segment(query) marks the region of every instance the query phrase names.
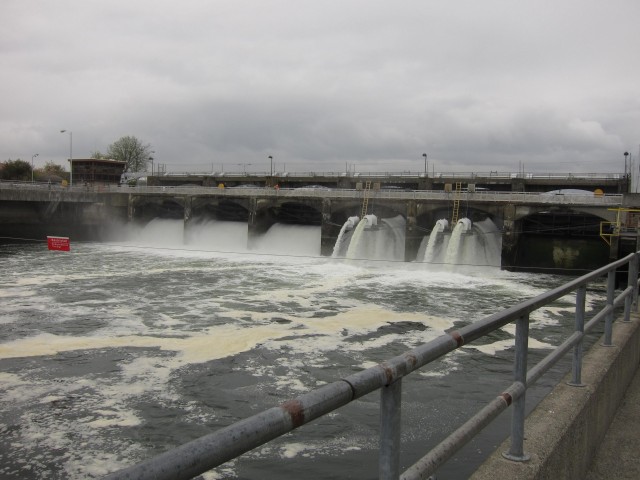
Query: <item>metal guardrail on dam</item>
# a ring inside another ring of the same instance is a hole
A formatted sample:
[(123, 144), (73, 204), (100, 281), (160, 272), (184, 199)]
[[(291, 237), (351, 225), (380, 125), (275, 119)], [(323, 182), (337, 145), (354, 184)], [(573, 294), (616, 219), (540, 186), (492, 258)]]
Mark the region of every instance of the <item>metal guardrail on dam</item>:
[[(614, 309), (624, 305), (623, 321), (629, 322), (632, 309), (637, 310), (639, 251), (626, 257), (535, 297), (474, 322), (456, 331), (450, 332), (390, 360), (327, 385), (157, 456), (140, 464), (108, 475), (107, 479), (188, 479), (205, 472), (376, 390), (381, 390), (380, 408), (379, 478), (386, 480), (427, 478), (509, 406), (513, 405), (511, 425), (511, 447), (503, 456), (514, 461), (525, 461), (528, 457), (524, 450), (525, 400), (527, 389), (569, 352), (573, 350), (572, 385), (581, 385), (583, 338), (604, 320), (604, 345), (611, 345)], [(465, 345), (486, 336), (512, 322), (516, 325), (513, 382), (460, 427), (403, 473), (400, 473), (402, 377)], [(530, 313), (558, 299), (575, 291), (575, 330), (558, 347), (530, 369), (527, 367)], [(586, 322), (585, 305), (587, 285), (603, 277), (607, 277), (606, 304)], [(616, 270), (627, 265), (628, 269), (628, 286), (616, 296), (615, 284)]]
[[(37, 193), (54, 192), (65, 194), (64, 201), (74, 201), (73, 195), (89, 194), (122, 194), (168, 196), (217, 196), (240, 197), (359, 199), (364, 196), (363, 190), (332, 188), (308, 188), (304, 187), (291, 189), (263, 187), (231, 187), (227, 188), (192, 186), (130, 186), (110, 185), (90, 186), (78, 185), (71, 187), (64, 187), (25, 182), (0, 182), (0, 190), (11, 190), (23, 192), (34, 192), (33, 200), (43, 201)], [(623, 202), (623, 194), (596, 194), (518, 192), (484, 191), (463, 191), (458, 194), (459, 201), (497, 203), (565, 205), (620, 206)], [(452, 200), (456, 192), (445, 192), (441, 190), (415, 190), (401, 191), (380, 189), (369, 192), (369, 198), (393, 200)], [(19, 200), (30, 200), (22, 196)]]
[[(107, 191), (126, 192), (137, 194), (172, 195), (208, 195), (236, 197), (240, 196), (282, 198), (308, 198), (312, 197), (337, 199), (362, 198), (364, 194), (362, 190), (348, 189), (311, 188), (280, 189), (261, 187), (253, 188), (160, 187), (112, 187)], [(623, 195), (619, 194), (598, 195), (590, 194), (565, 194), (522, 192), (502, 192), (484, 191), (482, 192), (462, 192), (458, 195), (461, 201), (518, 203), (566, 204), (571, 205), (621, 205)], [(445, 200), (454, 196), (454, 192), (416, 190), (404, 191), (373, 190), (369, 194), (370, 198), (397, 200)]]
[(209, 171), (211, 172), (172, 172), (159, 175), (164, 177), (207, 176), (235, 178), (242, 177), (251, 177), (262, 178), (266, 177), (283, 178), (299, 177), (310, 178), (316, 177), (355, 178), (400, 178), (411, 179), (426, 178), (439, 179), (446, 178), (469, 179), (500, 179), (504, 180), (515, 179), (527, 179), (542, 180), (565, 179), (612, 180), (625, 179), (624, 173), (550, 173), (516, 172), (505, 171), (469, 172), (401, 171), (387, 171), (383, 172), (377, 171), (345, 171), (339, 172), (309, 171), (295, 172), (297, 171), (258, 172)]

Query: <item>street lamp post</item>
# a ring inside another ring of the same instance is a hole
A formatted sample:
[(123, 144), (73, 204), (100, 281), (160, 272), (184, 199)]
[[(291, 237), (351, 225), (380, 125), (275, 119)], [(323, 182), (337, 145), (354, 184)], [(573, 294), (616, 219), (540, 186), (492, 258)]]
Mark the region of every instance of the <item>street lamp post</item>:
[(272, 178), (273, 174), (273, 158), (271, 155), (267, 157), (270, 159), (270, 175)]
[(36, 154), (32, 155), (32, 184), (34, 181), (34, 158), (40, 155), (37, 152)]
[(625, 151), (623, 155), (624, 155), (625, 161), (625, 165), (624, 175), (626, 178), (627, 174), (627, 158), (629, 155), (629, 153)]
[(151, 155), (149, 156), (149, 160), (151, 163), (152, 168), (151, 172), (151, 176), (155, 175), (154, 174), (154, 159), (153, 154), (155, 154), (155, 151), (150, 151)]
[(72, 132), (65, 129), (61, 130), (60, 129), (60, 133), (69, 133), (70, 143), (70, 154), (69, 158), (70, 166), (70, 188), (73, 187), (73, 167), (72, 146)]
[(243, 167), (243, 173), (247, 174), (246, 173), (246, 166), (250, 166), (253, 164), (249, 163), (238, 163), (240, 164), (236, 164)]
[(425, 177), (427, 174), (428, 169), (427, 166), (427, 155), (428, 154), (424, 153), (422, 155), (424, 158), (424, 163)]

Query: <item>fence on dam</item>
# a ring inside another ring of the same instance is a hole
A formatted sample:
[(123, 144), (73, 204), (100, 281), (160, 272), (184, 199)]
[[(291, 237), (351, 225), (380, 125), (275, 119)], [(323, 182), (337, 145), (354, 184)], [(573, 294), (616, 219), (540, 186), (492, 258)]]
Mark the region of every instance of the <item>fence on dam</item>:
[[(623, 308), (623, 322), (629, 322), (632, 310), (637, 310), (639, 264), (640, 252), (636, 252), (551, 290), (486, 317), (459, 330), (450, 332), (392, 359), (312, 391), (258, 414), (168, 451), (137, 465), (110, 474), (107, 479), (188, 479), (205, 472), (339, 408), (373, 391), (380, 390), (379, 478), (387, 480), (427, 478), (502, 412), (512, 406), (510, 447), (504, 456), (514, 462), (525, 462), (529, 457), (523, 447), (525, 434), (525, 402), (527, 390), (561, 359), (572, 351), (571, 385), (581, 386), (584, 339), (595, 327), (604, 323), (604, 345), (611, 345), (615, 309)], [(483, 338), (510, 323), (515, 323), (513, 380), (478, 412), (404, 472), (400, 472), (402, 378), (418, 369), (473, 341)], [(529, 339), (529, 318), (531, 313), (568, 294), (575, 295), (575, 327), (573, 332), (554, 350), (532, 367), (528, 367)], [(606, 304), (586, 319), (585, 306), (587, 286), (606, 277)], [(616, 290), (616, 271), (628, 269), (628, 280), (625, 288)]]

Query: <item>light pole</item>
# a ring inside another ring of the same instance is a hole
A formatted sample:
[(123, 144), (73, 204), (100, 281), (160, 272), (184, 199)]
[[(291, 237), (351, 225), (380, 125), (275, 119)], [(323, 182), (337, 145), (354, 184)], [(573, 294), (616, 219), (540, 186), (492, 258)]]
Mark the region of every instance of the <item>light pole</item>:
[(247, 174), (246, 173), (246, 166), (250, 166), (253, 164), (249, 163), (238, 163), (240, 164), (236, 164), (243, 167), (243, 173)]
[(270, 175), (272, 178), (273, 174), (273, 158), (271, 155), (267, 157), (270, 159)]
[(623, 155), (624, 155), (625, 161), (625, 166), (624, 175), (626, 178), (627, 174), (627, 158), (629, 155), (629, 153), (625, 151)]
[(72, 132), (65, 129), (61, 130), (60, 129), (60, 133), (69, 133), (70, 143), (70, 154), (69, 158), (70, 166), (70, 189), (73, 185), (73, 167), (72, 146)]
[(32, 156), (32, 184), (34, 181), (34, 158), (40, 155), (37, 153), (33, 155)]
[(427, 155), (428, 154), (424, 153), (422, 155), (424, 158), (424, 163), (425, 177), (427, 174)]
[(152, 168), (151, 172), (151, 176), (155, 175), (154, 174), (154, 159), (153, 154), (155, 154), (155, 151), (150, 151), (151, 154), (148, 159), (151, 163)]

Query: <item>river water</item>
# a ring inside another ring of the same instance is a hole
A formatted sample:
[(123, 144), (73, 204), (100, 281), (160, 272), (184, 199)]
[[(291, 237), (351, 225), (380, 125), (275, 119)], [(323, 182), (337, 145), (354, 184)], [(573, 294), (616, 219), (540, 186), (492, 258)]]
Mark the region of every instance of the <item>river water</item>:
[[(566, 277), (505, 272), (495, 267), (436, 265), (426, 263), (320, 257), (320, 230), (316, 227), (275, 225), (250, 251), (246, 249), (246, 224), (204, 223), (185, 234), (180, 221), (156, 220), (142, 229), (124, 228), (115, 243), (72, 243), (70, 252), (48, 251), (43, 242), (3, 244), (0, 249), (0, 479), (74, 479), (97, 478), (273, 406), (298, 395), (399, 354), (455, 326), (459, 327), (566, 281)], [(403, 469), (408, 466), (511, 383), (513, 326), (465, 347), (409, 376), (403, 383)], [(240, 478), (377, 478), (379, 394), (374, 393), (204, 475), (205, 479)], [(571, 296), (532, 314), (532, 363), (572, 328)], [(440, 478), (465, 478), (507, 433), (508, 416), (503, 415), (497, 425), (452, 461)], [(600, 303), (604, 296), (597, 289), (588, 293), (588, 305)], [(549, 388), (553, 380), (544, 381), (539, 389)]]

